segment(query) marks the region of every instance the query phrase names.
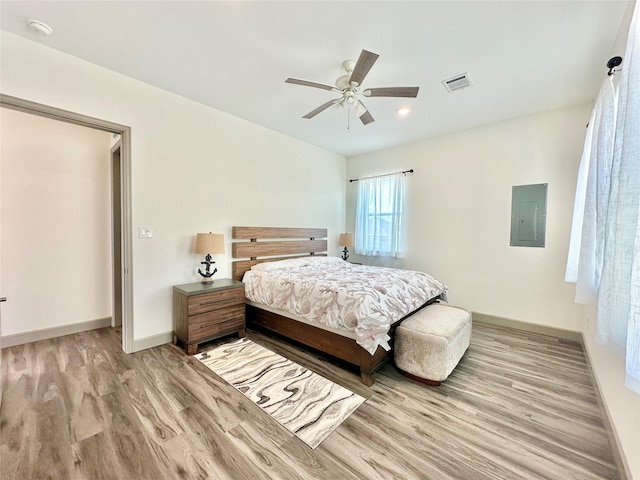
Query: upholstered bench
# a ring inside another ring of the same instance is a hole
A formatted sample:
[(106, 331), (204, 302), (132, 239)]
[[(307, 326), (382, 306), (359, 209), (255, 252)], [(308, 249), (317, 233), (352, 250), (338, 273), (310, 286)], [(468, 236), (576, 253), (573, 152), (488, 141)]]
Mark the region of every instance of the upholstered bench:
[(447, 378), (456, 366), (469, 346), (471, 337), (471, 313), (465, 309), (445, 304), (436, 303), (425, 307), (403, 321), (396, 329), (394, 348), (394, 360), (396, 365), (403, 373), (411, 378), (433, 385), (438, 385)]

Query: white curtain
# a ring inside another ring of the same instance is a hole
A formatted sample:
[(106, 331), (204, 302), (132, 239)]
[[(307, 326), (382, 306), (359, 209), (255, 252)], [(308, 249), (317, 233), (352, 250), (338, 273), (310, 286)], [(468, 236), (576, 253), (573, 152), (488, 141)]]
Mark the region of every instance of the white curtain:
[(626, 385), (640, 394), (640, 34), (639, 27), (640, 6), (636, 3), (623, 62), (619, 74), (619, 91), (616, 99), (611, 85), (605, 82), (592, 117), (585, 147), (585, 151), (580, 169), (578, 189), (575, 206), (571, 249), (566, 278), (577, 281), (576, 300), (588, 302), (597, 299), (598, 309), (596, 339), (626, 357)]
[(626, 355), (627, 385), (640, 394), (640, 30), (639, 22), (640, 8), (636, 3), (624, 57), (620, 80), (618, 109), (611, 177), (611, 189), (609, 197), (605, 235), (603, 270), (598, 301), (597, 340), (610, 346)]
[(358, 183), (357, 205), (356, 211), (355, 252), (360, 255), (375, 256), (387, 256), (400, 258), (404, 256), (404, 243), (405, 231), (404, 208), (405, 196), (404, 185), (405, 181), (403, 173), (360, 179)]
[(612, 77), (607, 77), (602, 86), (589, 121), (578, 177), (571, 236), (565, 280), (576, 283), (576, 303), (596, 303), (602, 270), (604, 237), (604, 228), (607, 213), (616, 119), (616, 106), (617, 100)]

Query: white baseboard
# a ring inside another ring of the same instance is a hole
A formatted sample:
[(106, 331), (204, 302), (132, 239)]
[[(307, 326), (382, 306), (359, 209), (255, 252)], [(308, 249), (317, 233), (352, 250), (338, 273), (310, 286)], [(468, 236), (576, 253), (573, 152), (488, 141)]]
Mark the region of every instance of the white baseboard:
[(584, 334), (581, 334), (585, 353), (591, 374), (598, 392), (597, 398), (603, 419), (605, 419), (604, 423), (612, 443), (614, 457), (620, 476), (620, 480), (628, 480), (632, 479), (631, 470), (619, 436), (615, 427), (615, 423), (608, 407), (605, 394), (601, 382), (593, 368), (592, 354), (589, 349), (589, 345), (584, 337)]
[(61, 326), (4, 336), (1, 339), (2, 348), (25, 344), (58, 337), (111, 326), (111, 317), (104, 318)]
[(173, 331), (169, 331), (164, 333), (152, 336), (139, 339), (133, 341), (133, 352), (144, 350), (169, 343), (173, 342)]
[[(61, 326), (10, 335), (2, 336), (0, 342), (2, 348), (20, 345), (58, 337), (111, 326), (111, 317), (104, 318)], [(172, 342), (173, 338), (173, 332), (169, 331), (164, 333), (140, 339), (134, 340), (132, 353), (139, 351), (144, 350)]]
[(583, 338), (581, 332), (569, 330), (548, 326), (542, 325), (501, 317), (476, 312), (472, 312), (472, 319), (475, 320), (495, 325), (508, 327), (535, 333), (566, 339), (577, 341), (582, 343)]

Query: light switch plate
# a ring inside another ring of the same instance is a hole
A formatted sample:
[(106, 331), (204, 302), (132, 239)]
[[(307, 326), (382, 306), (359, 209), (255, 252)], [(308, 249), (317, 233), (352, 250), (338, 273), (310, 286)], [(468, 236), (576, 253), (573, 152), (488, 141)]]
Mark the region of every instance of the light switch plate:
[(139, 229), (139, 237), (142, 238), (152, 238), (153, 236), (153, 230), (151, 226), (140, 226)]

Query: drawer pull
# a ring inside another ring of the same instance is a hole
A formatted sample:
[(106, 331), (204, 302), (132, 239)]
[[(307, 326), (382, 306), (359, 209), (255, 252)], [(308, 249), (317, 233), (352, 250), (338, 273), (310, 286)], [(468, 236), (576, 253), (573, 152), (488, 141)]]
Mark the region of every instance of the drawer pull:
[(230, 300), (228, 299), (223, 299), (221, 300), (213, 300), (205, 302), (200, 302), (200, 305), (203, 306), (210, 305), (223, 302), (227, 302)]

